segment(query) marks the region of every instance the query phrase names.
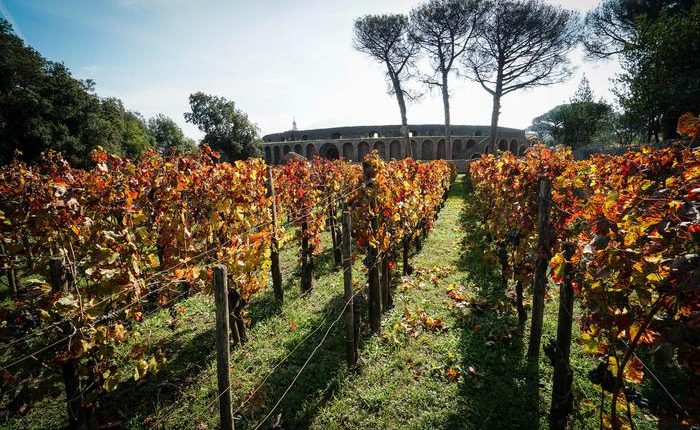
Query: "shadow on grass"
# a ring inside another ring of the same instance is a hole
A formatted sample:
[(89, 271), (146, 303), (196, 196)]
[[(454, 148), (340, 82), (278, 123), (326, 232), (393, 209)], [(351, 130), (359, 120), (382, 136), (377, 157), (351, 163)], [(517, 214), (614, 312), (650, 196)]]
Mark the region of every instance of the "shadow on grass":
[(200, 332), (187, 340), (182, 342), (193, 329), (187, 329), (174, 336), (167, 337), (165, 342), (161, 344), (161, 348), (168, 357), (168, 364), (156, 375), (152, 375), (143, 383), (137, 384), (133, 382), (123, 383), (114, 391), (105, 395), (97, 412), (98, 422), (104, 423), (118, 419), (125, 422), (136, 417), (145, 419), (165, 404), (169, 405), (178, 400), (184, 388), (197, 382), (200, 375), (213, 358), (216, 343), (213, 323), (211, 329)]
[[(462, 367), (466, 374), (459, 393), (463, 399), (460, 410), (454, 412), (445, 423), (445, 428), (504, 429), (535, 429), (539, 427), (538, 398), (538, 385), (527, 383), (527, 376), (537, 369), (529, 368), (524, 358), (525, 340), (516, 315), (505, 296), (500, 274), (495, 263), (485, 262), (488, 247), (485, 232), (478, 221), (471, 194), (467, 194), (468, 184), (462, 182), (454, 192), (464, 192), (465, 206), (461, 218), (465, 233), (458, 269), (466, 274), (462, 284), (473, 286), (466, 291), (472, 306), (463, 309), (455, 308), (462, 328), (459, 347), (462, 358)], [(470, 375), (470, 366), (478, 375)]]
[[(303, 343), (268, 379), (260, 395), (253, 398), (242, 412), (243, 418), (237, 426), (243, 429), (254, 428), (272, 408), (293, 382), (295, 383), (271, 415), (264, 428), (270, 428), (271, 423), (279, 422), (283, 429), (307, 429), (317, 412), (336, 392), (341, 381), (347, 375), (344, 360), (344, 335), (342, 317), (333, 324), (340, 315), (345, 303), (342, 296), (336, 296), (325, 305), (322, 311), (318, 312), (310, 322), (312, 328), (321, 327), (318, 331)], [(305, 362), (322, 340), (327, 331), (329, 335), (310, 360), (295, 382), (294, 379), (301, 370)], [(291, 340), (284, 343), (284, 349), (289, 352), (296, 347), (300, 340)]]

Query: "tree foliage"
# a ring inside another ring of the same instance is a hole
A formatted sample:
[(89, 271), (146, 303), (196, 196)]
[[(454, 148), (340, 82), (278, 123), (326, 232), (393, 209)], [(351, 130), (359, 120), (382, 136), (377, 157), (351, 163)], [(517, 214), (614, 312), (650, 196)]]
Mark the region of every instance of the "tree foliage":
[(625, 51), (638, 45), (633, 36), (638, 28), (642, 18), (649, 21), (654, 21), (662, 15), (681, 15), (687, 13), (692, 7), (694, 0), (676, 0), (672, 1), (656, 0), (603, 0), (597, 7), (586, 14), (585, 21), (585, 29), (583, 41), (588, 55), (595, 58), (604, 58), (625, 52)]
[(13, 159), (17, 151), (22, 152), (22, 158), (27, 161), (37, 160), (41, 153), (50, 149), (60, 151), (71, 164), (78, 166), (90, 166), (90, 152), (100, 146), (112, 153), (136, 157), (153, 144), (143, 120), (138, 113), (127, 110), (118, 99), (103, 99), (94, 94), (94, 82), (75, 79), (63, 64), (46, 60), (36, 51), (27, 45), (15, 34), (7, 21), (0, 18), (0, 163), (6, 163)]
[(148, 120), (148, 130), (154, 140), (154, 149), (163, 154), (167, 154), (174, 150), (181, 153), (191, 153), (196, 151), (197, 146), (193, 140), (185, 136), (179, 126), (170, 118), (162, 114), (158, 115)]
[(530, 129), (539, 133), (541, 138), (546, 140), (551, 139), (554, 143), (567, 145), (575, 149), (593, 142), (597, 135), (603, 131), (608, 115), (612, 114), (612, 109), (607, 103), (595, 101), (586, 77), (584, 77), (578, 90), (569, 103), (557, 106), (544, 114), (535, 118)]
[(631, 42), (621, 54), (621, 62), (625, 72), (619, 77), (617, 91), (620, 104), (626, 113), (629, 125), (643, 132), (649, 142), (652, 138), (658, 143), (662, 137), (666, 139), (676, 137), (675, 126), (679, 117), (684, 111), (700, 111), (700, 46), (697, 41), (700, 40), (700, 1), (696, 1), (694, 6), (686, 13), (673, 10), (663, 10), (653, 19), (646, 15), (638, 16), (634, 32), (630, 37)]
[(205, 135), (203, 142), (208, 144), (213, 149), (220, 152), (224, 161), (240, 160), (262, 155), (258, 139), (259, 129), (248, 118), (247, 114), (235, 107), (235, 103), (223, 97), (206, 94), (201, 91), (190, 95), (189, 99), (191, 112), (185, 113), (185, 120), (197, 126)]

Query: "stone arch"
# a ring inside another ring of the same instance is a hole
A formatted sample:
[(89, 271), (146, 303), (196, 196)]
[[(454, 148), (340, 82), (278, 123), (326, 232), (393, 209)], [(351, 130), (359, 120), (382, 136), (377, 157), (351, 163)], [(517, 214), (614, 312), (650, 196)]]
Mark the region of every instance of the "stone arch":
[(316, 155), (316, 149), (314, 145), (310, 143), (306, 145), (306, 157), (310, 159), (311, 158)]
[(291, 150), (291, 147), (288, 145), (284, 145), (282, 153), (283, 155), (287, 155)]
[(509, 149), (513, 154), (517, 154), (518, 148), (518, 142), (516, 139), (512, 139), (510, 143)]
[(338, 147), (333, 143), (327, 142), (320, 147), (319, 154), (321, 157), (334, 160), (340, 158)]
[(294, 146), (294, 152), (298, 154), (303, 156), (303, 148), (301, 144), (297, 144), (295, 145)]
[(373, 148), (373, 149), (378, 151), (381, 159), (386, 159), (386, 154), (385, 145), (383, 141), (378, 141), (374, 143)]
[(269, 146), (265, 146), (264, 149), (264, 157), (267, 164), (272, 164), (272, 154), (271, 150)]
[(401, 143), (397, 140), (392, 140), (390, 144), (390, 158), (396, 159), (400, 159), (401, 157)]
[(272, 163), (275, 164), (279, 164), (281, 161), (280, 153), (280, 149), (279, 146), (274, 146), (273, 150), (273, 154)]
[(455, 139), (452, 143), (452, 159), (457, 160), (466, 158), (464, 143), (461, 139)]
[(508, 150), (508, 141), (505, 139), (501, 139), (498, 144), (498, 150), (504, 152)]
[(435, 158), (434, 149), (434, 145), (432, 140), (424, 140), (422, 144), (421, 153), (421, 159), (424, 160), (432, 160)]
[(369, 151), (369, 147), (368, 143), (363, 141), (358, 144), (358, 160), (356, 161), (362, 161), (364, 157)]
[(446, 148), (445, 141), (446, 140), (442, 139), (438, 141), (437, 146), (437, 159), (446, 159)]
[(350, 142), (345, 142), (343, 145), (342, 154), (344, 159), (352, 161), (354, 158), (354, 148), (352, 143)]
[(416, 160), (420, 159), (418, 151), (418, 146), (416, 141), (412, 139), (410, 143), (411, 147), (412, 158)]

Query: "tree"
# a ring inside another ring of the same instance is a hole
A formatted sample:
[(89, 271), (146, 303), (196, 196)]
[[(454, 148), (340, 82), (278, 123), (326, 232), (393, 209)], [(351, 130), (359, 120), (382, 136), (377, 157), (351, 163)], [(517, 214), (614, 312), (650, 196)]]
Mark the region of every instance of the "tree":
[(192, 153), (196, 151), (197, 147), (193, 139), (187, 138), (174, 120), (163, 114), (159, 114), (148, 120), (148, 129), (150, 134), (154, 140), (154, 148), (159, 152), (163, 154), (167, 154), (174, 150), (180, 153)]
[(451, 136), (448, 77), (455, 63), (463, 54), (472, 40), (481, 19), (485, 12), (484, 3), (480, 0), (427, 0), (429, 1), (413, 9), (410, 14), (410, 37), (428, 54), (434, 74), (423, 80), (430, 86), (435, 86), (441, 89), (443, 101), (445, 124), (445, 131), (447, 150), (447, 158), (451, 158)]
[(46, 60), (36, 51), (27, 45), (15, 34), (7, 21), (0, 19), (0, 163), (8, 163), (19, 151), (25, 161), (35, 161), (43, 151), (51, 149), (61, 152), (72, 165), (82, 167), (91, 165), (90, 152), (100, 145), (110, 152), (136, 158), (152, 144), (144, 122), (138, 113), (126, 110), (119, 99), (102, 99), (94, 93), (95, 84), (92, 80), (77, 80), (63, 64)]
[(634, 35), (638, 27), (638, 20), (642, 17), (650, 21), (655, 21), (661, 14), (681, 15), (687, 13), (691, 8), (695, 0), (677, 0), (673, 1), (661, 0), (603, 0), (598, 6), (586, 14), (585, 21), (585, 29), (583, 41), (588, 55), (594, 58), (607, 58), (624, 52), (635, 45)]
[(197, 92), (189, 96), (191, 111), (184, 114), (186, 121), (195, 125), (206, 134), (202, 142), (207, 144), (213, 149), (221, 153), (223, 161), (231, 161), (260, 156), (261, 152), (259, 143), (257, 139), (258, 129), (248, 118), (247, 114), (235, 107), (235, 103), (225, 98), (206, 94), (202, 92)]
[(595, 101), (588, 81), (584, 76), (578, 89), (569, 103), (557, 106), (546, 113), (535, 118), (530, 129), (537, 132), (544, 141), (551, 139), (555, 143), (567, 145), (575, 149), (591, 143), (601, 130), (605, 118), (613, 111), (607, 103)]
[(567, 55), (578, 41), (579, 31), (575, 13), (534, 0), (494, 0), (481, 25), (475, 48), (466, 59), (470, 78), (479, 83), (493, 98), (490, 140), (491, 148), (495, 146), (502, 97), (514, 91), (537, 86), (545, 86), (560, 82), (570, 75)]
[(402, 132), (405, 142), (406, 152), (410, 157), (412, 153), (409, 137), (406, 110), (405, 97), (410, 98), (414, 97), (405, 89), (405, 81), (411, 77), (414, 63), (419, 51), (418, 45), (409, 36), (409, 20), (405, 15), (397, 14), (389, 14), (385, 15), (369, 15), (356, 19), (354, 25), (354, 35), (353, 46), (359, 51), (368, 55), (375, 60), (386, 65), (386, 77), (390, 84), (390, 92), (396, 96), (400, 111), (402, 126)]
[(623, 72), (617, 82), (616, 93), (630, 126), (645, 134), (647, 142), (653, 140), (658, 143), (662, 138), (667, 139), (677, 137), (676, 126), (679, 116), (686, 111), (700, 111), (700, 46), (697, 41), (700, 40), (700, 1), (697, 1), (688, 13), (664, 10), (653, 19), (646, 15), (638, 16), (631, 41), (620, 55)]

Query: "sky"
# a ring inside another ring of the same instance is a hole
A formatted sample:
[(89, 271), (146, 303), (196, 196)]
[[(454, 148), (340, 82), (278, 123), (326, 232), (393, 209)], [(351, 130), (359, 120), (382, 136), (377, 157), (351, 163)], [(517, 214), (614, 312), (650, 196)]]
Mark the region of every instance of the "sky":
[[(399, 124), (400, 116), (395, 97), (388, 94), (383, 67), (352, 47), (353, 19), (366, 14), (409, 12), (421, 0), (259, 0), (0, 0), (0, 15), (9, 20), (18, 35), (48, 59), (65, 63), (77, 78), (95, 80), (98, 95), (121, 98), (127, 108), (140, 112), (146, 119), (162, 112), (174, 119), (188, 136), (198, 139), (203, 135), (196, 127), (185, 122), (183, 114), (189, 110), (188, 95), (199, 90), (233, 100), (265, 134), (289, 130), (295, 117), (299, 129), (354, 125)], [(571, 78), (561, 84), (509, 94), (502, 101), (500, 126), (524, 128), (531, 124), (533, 118), (570, 99), (584, 75), (588, 78), (595, 96), (614, 103), (611, 80), (620, 70), (617, 61), (586, 62), (580, 49), (570, 55), (574, 70)], [(450, 82), (452, 124), (489, 125), (492, 104), (491, 97), (476, 83), (454, 76)], [(440, 92), (423, 89), (424, 96), (408, 105), (408, 123), (442, 123), (444, 119)], [(599, 0), (548, 0), (555, 4), (584, 13), (597, 4)]]

